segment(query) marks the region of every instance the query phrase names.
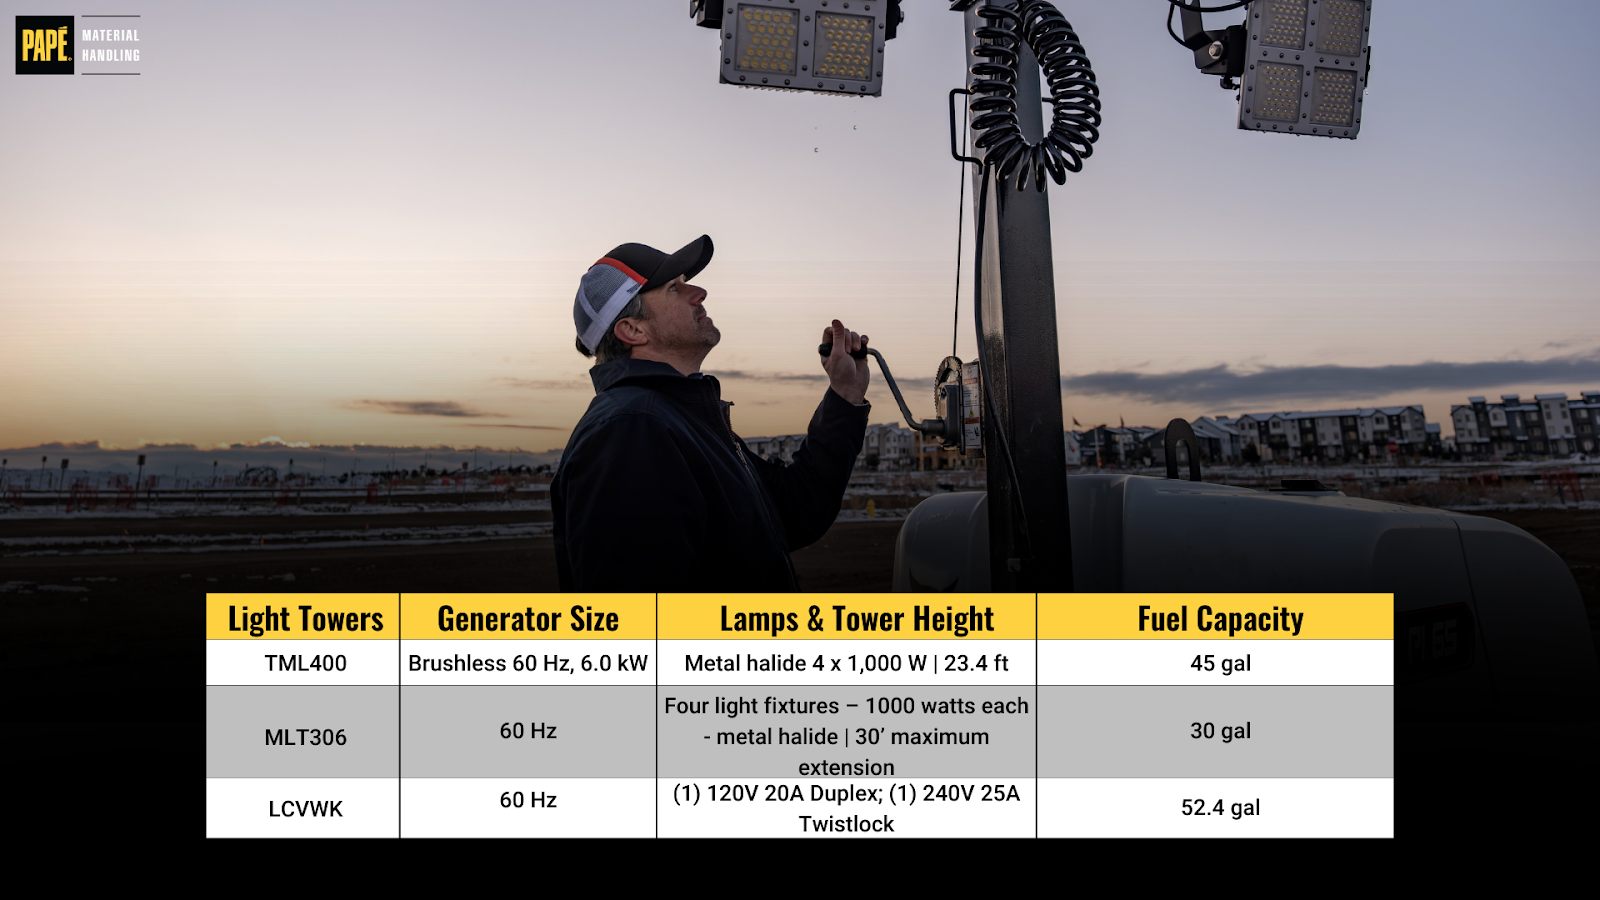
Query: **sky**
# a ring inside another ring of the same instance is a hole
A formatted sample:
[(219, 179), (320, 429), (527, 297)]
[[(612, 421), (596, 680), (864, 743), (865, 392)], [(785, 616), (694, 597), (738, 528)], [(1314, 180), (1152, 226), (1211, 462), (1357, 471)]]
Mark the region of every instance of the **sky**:
[[(813, 347), (830, 318), (870, 335), (906, 386), (915, 416), (932, 416), (931, 375), (944, 354), (971, 355), (971, 211), (959, 218), (961, 167), (950, 158), (945, 94), (963, 81), (962, 19), (939, 0), (908, 0), (899, 36), (888, 45), (880, 99), (754, 91), (717, 83), (717, 34), (693, 26), (682, 0), (619, 0), (609, 3), (130, 3), (142, 55), (137, 78), (0, 74), (0, 210), (0, 449), (63, 443), (130, 449), (147, 443), (432, 446), (544, 449), (561, 447), (592, 396), (585, 359), (572, 350), (571, 298), (582, 270), (616, 244), (636, 240), (670, 251), (707, 232), (718, 249), (701, 282), (724, 340), (708, 359), (744, 436), (800, 432), (825, 387)], [(1082, 0), (1058, 4), (1080, 34), (1103, 90), (1104, 134), (1082, 172), (1049, 189), (1066, 421), (1160, 424), (1175, 416), (1417, 403), (1450, 434), (1449, 405), (1469, 396), (1600, 389), (1600, 229), (1593, 155), (1600, 129), (1586, 37), (1600, 30), (1600, 6), (1575, 0), (1377, 0), (1370, 87), (1357, 142), (1237, 132), (1234, 100), (1165, 34), (1163, 0)], [(0, 16), (97, 12), (52, 0), (3, 1)], [(873, 421), (900, 419), (875, 370)], [(1238, 22), (1237, 12), (1207, 16), (1209, 28)]]

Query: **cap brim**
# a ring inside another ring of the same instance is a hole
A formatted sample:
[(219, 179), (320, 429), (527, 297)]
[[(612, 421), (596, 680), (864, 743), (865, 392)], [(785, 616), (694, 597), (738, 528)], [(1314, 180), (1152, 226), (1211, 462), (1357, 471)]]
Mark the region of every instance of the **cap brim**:
[(711, 261), (714, 249), (712, 239), (707, 235), (702, 235), (668, 257), (650, 277), (641, 289), (641, 293), (653, 290), (666, 284), (681, 275), (688, 279), (692, 279), (702, 271)]

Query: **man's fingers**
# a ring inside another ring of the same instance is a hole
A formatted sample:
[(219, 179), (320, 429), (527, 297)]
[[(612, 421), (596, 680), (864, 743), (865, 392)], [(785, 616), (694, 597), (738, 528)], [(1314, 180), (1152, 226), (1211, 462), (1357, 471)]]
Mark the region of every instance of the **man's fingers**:
[(833, 360), (845, 355), (850, 351), (847, 340), (844, 336), (842, 325), (839, 320), (835, 319), (830, 326), (825, 327), (823, 334), (823, 342), (831, 344), (831, 351), (828, 357), (823, 360), (824, 369)]
[(835, 358), (861, 353), (866, 346), (869, 338), (859, 333), (847, 329), (840, 320), (835, 319), (830, 327), (824, 330), (823, 341), (832, 344), (832, 350), (828, 358), (824, 362), (825, 366)]

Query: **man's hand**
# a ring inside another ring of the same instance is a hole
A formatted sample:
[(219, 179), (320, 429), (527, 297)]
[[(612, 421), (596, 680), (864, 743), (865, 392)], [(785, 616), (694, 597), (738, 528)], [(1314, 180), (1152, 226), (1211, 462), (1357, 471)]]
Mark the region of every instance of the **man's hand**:
[(821, 361), (828, 374), (831, 389), (852, 404), (859, 405), (865, 402), (865, 393), (869, 380), (869, 361), (864, 358), (858, 361), (848, 355), (852, 352), (859, 351), (868, 338), (845, 328), (839, 320), (835, 319), (830, 327), (824, 330), (822, 343), (832, 342), (832, 353)]

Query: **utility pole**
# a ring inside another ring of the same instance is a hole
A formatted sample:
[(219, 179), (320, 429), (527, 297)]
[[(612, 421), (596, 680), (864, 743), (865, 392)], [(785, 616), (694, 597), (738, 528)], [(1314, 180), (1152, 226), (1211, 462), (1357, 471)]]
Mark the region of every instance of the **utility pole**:
[[(982, 376), (991, 383), (996, 410), (984, 412), (984, 445), (987, 475), (991, 584), (994, 591), (1071, 591), (1073, 586), (1060, 373), (1048, 192), (1036, 192), (1031, 184), (1021, 191), (999, 179), (993, 166), (974, 173), (974, 212), (984, 223), (981, 270), (974, 273), (981, 291), (986, 363)], [(1043, 130), (1039, 64), (1024, 40), (1018, 47), (1017, 115), (1023, 136), (1032, 143), (1040, 140)], [(970, 52), (979, 43), (974, 31), (986, 24), (974, 11), (991, 0), (983, 0), (964, 10), (967, 86), (976, 80), (970, 69), (981, 60)], [(993, 431), (1000, 430), (1016, 467), (1014, 481)], [(981, 179), (990, 181), (985, 197)]]

